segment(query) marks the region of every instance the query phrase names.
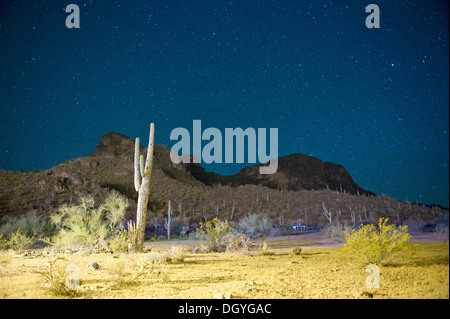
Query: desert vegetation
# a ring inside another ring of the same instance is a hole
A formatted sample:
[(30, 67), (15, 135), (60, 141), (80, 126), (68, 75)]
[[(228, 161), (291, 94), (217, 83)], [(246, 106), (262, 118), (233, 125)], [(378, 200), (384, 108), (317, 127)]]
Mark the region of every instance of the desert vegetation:
[[(438, 216), (429, 222), (435, 225), (434, 230), (428, 233), (411, 231), (408, 225), (396, 225), (381, 217), (377, 223), (345, 224), (341, 214), (339, 222), (325, 223), (322, 229), (297, 232), (282, 228), (266, 214), (248, 214), (233, 222), (225, 219), (214, 218), (199, 222), (190, 235), (173, 230), (171, 240), (149, 234), (141, 253), (129, 251), (129, 235), (125, 214), (129, 204), (126, 198), (117, 192), (112, 192), (103, 203), (97, 203), (90, 197), (81, 197), (78, 204), (64, 205), (48, 219), (33, 212), (26, 216), (2, 225), (0, 263), (0, 285), (3, 298), (218, 298), (448, 298), (448, 217)], [(380, 288), (368, 288), (366, 284), (366, 267), (374, 263), (380, 270)], [(427, 234), (426, 240), (414, 240), (416, 234)], [(182, 218), (176, 218), (179, 225), (185, 225)], [(148, 227), (154, 223), (153, 217), (148, 219)]]
[(350, 254), (360, 259), (361, 262), (368, 264), (385, 265), (391, 262), (401, 254), (415, 254), (418, 245), (409, 243), (411, 236), (408, 232), (408, 225), (396, 227), (395, 225), (387, 225), (388, 219), (381, 217), (377, 226), (371, 224), (367, 225), (363, 225), (357, 230), (351, 230), (345, 233), (345, 244), (341, 251)]

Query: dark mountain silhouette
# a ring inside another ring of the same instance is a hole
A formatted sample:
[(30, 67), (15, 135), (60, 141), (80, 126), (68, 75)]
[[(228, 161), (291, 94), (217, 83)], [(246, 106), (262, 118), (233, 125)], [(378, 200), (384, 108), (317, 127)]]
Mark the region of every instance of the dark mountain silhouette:
[[(208, 186), (218, 185), (236, 187), (246, 185), (260, 185), (275, 189), (292, 190), (296, 191), (303, 190), (313, 190), (328, 189), (344, 191), (354, 194), (376, 195), (358, 186), (344, 167), (330, 162), (323, 162), (317, 158), (297, 153), (278, 158), (278, 169), (275, 174), (265, 175), (259, 174), (259, 168), (261, 164), (243, 168), (236, 174), (229, 176), (208, 172), (199, 164), (193, 163), (187, 163), (173, 164), (170, 159), (170, 149), (164, 145), (156, 145), (154, 155), (154, 166), (161, 169), (176, 179), (194, 181), (192, 178)], [(102, 137), (96, 149), (90, 156), (94, 157), (127, 158), (134, 158), (134, 140), (122, 134), (114, 132), (110, 132)], [(142, 147), (141, 153), (146, 154), (146, 148)], [(178, 170), (178, 174), (171, 174), (174, 170)], [(130, 180), (134, 180), (131, 175)]]
[(365, 190), (358, 186), (344, 167), (330, 162), (323, 162), (317, 158), (298, 153), (290, 155), (284, 156), (278, 159), (278, 169), (276, 173), (267, 175), (263, 175), (259, 173), (260, 164), (250, 167), (246, 167), (242, 169), (236, 174), (230, 176), (226, 176), (210, 172), (206, 172), (204, 168), (198, 164), (193, 163), (184, 165), (189, 172), (198, 180), (208, 185), (228, 185), (234, 187), (250, 184), (266, 186), (275, 189), (281, 189), (289, 191), (330, 189), (335, 190), (346, 191), (352, 194), (358, 194), (375, 195), (374, 193)]

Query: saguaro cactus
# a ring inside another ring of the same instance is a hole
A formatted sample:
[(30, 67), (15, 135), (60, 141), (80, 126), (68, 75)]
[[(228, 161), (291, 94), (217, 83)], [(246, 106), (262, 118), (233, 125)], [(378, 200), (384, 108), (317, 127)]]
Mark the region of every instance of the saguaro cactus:
[(172, 215), (172, 211), (171, 202), (169, 199), (168, 204), (168, 218), (165, 219), (165, 227), (167, 230), (167, 237), (170, 241), (171, 229)]
[(322, 204), (324, 213), (326, 218), (327, 218), (331, 225), (332, 221), (332, 212), (327, 209), (324, 202)]
[(150, 180), (153, 162), (154, 142), (154, 123), (150, 123), (150, 130), (149, 141), (147, 155), (144, 167), (144, 159), (143, 155), (140, 155), (140, 142), (139, 138), (136, 138), (135, 143), (134, 170), (134, 182), (135, 188), (138, 193), (137, 213), (136, 222), (136, 233), (134, 247), (135, 252), (141, 252), (143, 248), (144, 236), (145, 230), (148, 201), (150, 190)]

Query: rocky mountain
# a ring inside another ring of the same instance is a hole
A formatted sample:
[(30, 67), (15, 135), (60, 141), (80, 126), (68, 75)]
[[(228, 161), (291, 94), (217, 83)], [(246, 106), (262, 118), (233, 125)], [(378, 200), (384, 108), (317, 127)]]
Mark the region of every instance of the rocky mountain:
[[(270, 175), (259, 175), (259, 165), (244, 168), (235, 175), (227, 176), (207, 172), (198, 164), (173, 164), (170, 159), (170, 149), (164, 145), (155, 145), (149, 208), (156, 217), (160, 216), (162, 221), (167, 210), (167, 201), (171, 200), (174, 206), (174, 215), (197, 221), (212, 217), (225, 217), (231, 219), (253, 212), (266, 212), (275, 219), (282, 215), (288, 218), (297, 218), (303, 214), (311, 221), (315, 215), (318, 223), (323, 217), (323, 206), (343, 213), (356, 210), (366, 218), (371, 214), (395, 213), (407, 209), (405, 204), (385, 196), (379, 196), (364, 190), (355, 183), (344, 167), (302, 154), (293, 154), (279, 158), (277, 173)], [(134, 140), (120, 133), (109, 132), (101, 138), (96, 148), (91, 154), (64, 162), (48, 170), (29, 172), (0, 171), (0, 222), (33, 210), (47, 214), (57, 209), (64, 203), (74, 203), (83, 195), (91, 195), (100, 203), (113, 188), (131, 199), (128, 218), (134, 218), (137, 196), (133, 182), (133, 174)], [(141, 146), (141, 154), (146, 154), (146, 148)]]
[[(173, 164), (170, 159), (170, 149), (164, 145), (155, 145), (154, 156), (154, 167), (161, 170), (168, 176), (179, 181), (199, 186), (205, 185), (210, 186), (218, 185), (236, 187), (246, 185), (255, 185), (266, 186), (270, 188), (289, 191), (328, 189), (344, 191), (354, 194), (376, 195), (374, 193), (366, 191), (357, 185), (344, 167), (330, 162), (323, 162), (317, 158), (301, 154), (294, 154), (278, 158), (278, 170), (275, 174), (267, 175), (259, 175), (259, 164), (251, 167), (246, 167), (236, 174), (229, 176), (206, 172), (200, 164), (188, 163)], [(120, 181), (129, 186), (133, 180), (133, 172), (134, 140), (122, 134), (114, 132), (109, 132), (101, 138), (94, 152), (83, 158), (67, 162), (65, 166), (79, 162), (90, 170), (81, 170), (90, 179), (102, 179), (102, 184), (113, 187), (119, 187)], [(103, 166), (117, 166), (117, 163), (109, 163), (110, 159), (124, 164), (120, 172), (117, 168), (109, 170), (110, 174), (99, 174), (101, 162)], [(141, 154), (146, 154), (146, 148), (141, 146)], [(80, 167), (77, 167), (76, 171), (80, 171)]]
[[(330, 189), (344, 191), (354, 194), (376, 195), (370, 191), (366, 191), (357, 185), (344, 167), (330, 162), (323, 162), (317, 158), (301, 154), (294, 154), (278, 158), (278, 170), (275, 174), (267, 175), (259, 175), (260, 164), (244, 168), (234, 175), (228, 176), (207, 172), (200, 164), (190, 163), (173, 164), (170, 159), (170, 149), (164, 145), (156, 145), (154, 152), (154, 167), (173, 179), (185, 183), (198, 186), (218, 186), (216, 185), (235, 187), (247, 185), (259, 185), (274, 189), (290, 191)], [(87, 165), (92, 170), (84, 170), (83, 173), (91, 179), (98, 178), (104, 174), (97, 174), (100, 169), (100, 161), (105, 166), (115, 167), (118, 163), (109, 163), (109, 159), (117, 160), (125, 165), (120, 170), (114, 169), (109, 170), (110, 173), (102, 178), (102, 184), (113, 188), (118, 188), (129, 196), (133, 197), (128, 191), (133, 180), (133, 169), (132, 165), (134, 153), (134, 140), (122, 134), (114, 132), (110, 132), (102, 137), (94, 152), (84, 158), (82, 162), (87, 161)], [(146, 148), (141, 146), (141, 154), (146, 154)], [(78, 162), (74, 159), (73, 163)]]
[(328, 189), (344, 191), (354, 194), (376, 195), (374, 193), (364, 190), (355, 183), (350, 175), (343, 166), (328, 162), (323, 162), (319, 159), (314, 157), (296, 153), (278, 158), (278, 169), (276, 173), (267, 175), (259, 174), (259, 168), (261, 164), (241, 169), (237, 174), (229, 176), (225, 176), (205, 171), (203, 167), (198, 164), (184, 164), (187, 171), (191, 173), (193, 177), (207, 185), (227, 185), (234, 187), (251, 184), (266, 186), (274, 189), (299, 191), (302, 190), (313, 190)]

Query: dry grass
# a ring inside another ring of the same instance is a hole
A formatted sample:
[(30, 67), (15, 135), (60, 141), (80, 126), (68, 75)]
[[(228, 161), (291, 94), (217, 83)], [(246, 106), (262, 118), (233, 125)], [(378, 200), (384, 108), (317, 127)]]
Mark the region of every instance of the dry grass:
[[(354, 259), (339, 253), (341, 247), (316, 248), (303, 250), (300, 256), (293, 255), (269, 242), (267, 247), (273, 254), (263, 255), (258, 249), (251, 253), (188, 253), (185, 249), (177, 248), (173, 251), (183, 251), (184, 260), (174, 263), (151, 263), (155, 251), (141, 254), (124, 254), (117, 256), (106, 254), (81, 255), (71, 254), (64, 255), (64, 267), (70, 264), (78, 265), (81, 285), (77, 288), (79, 298), (211, 298), (216, 294), (230, 294), (232, 298), (426, 298), (449, 298), (449, 242), (420, 242), (418, 253), (413, 257), (385, 267), (380, 267), (380, 288), (367, 288), (365, 266), (356, 264)], [(22, 254), (15, 256), (0, 267), (0, 298), (56, 298), (43, 284), (42, 277), (34, 272), (56, 256), (26, 256)], [(88, 269), (87, 265), (95, 260), (101, 267), (96, 270)], [(166, 242), (165, 248), (169, 248)]]

